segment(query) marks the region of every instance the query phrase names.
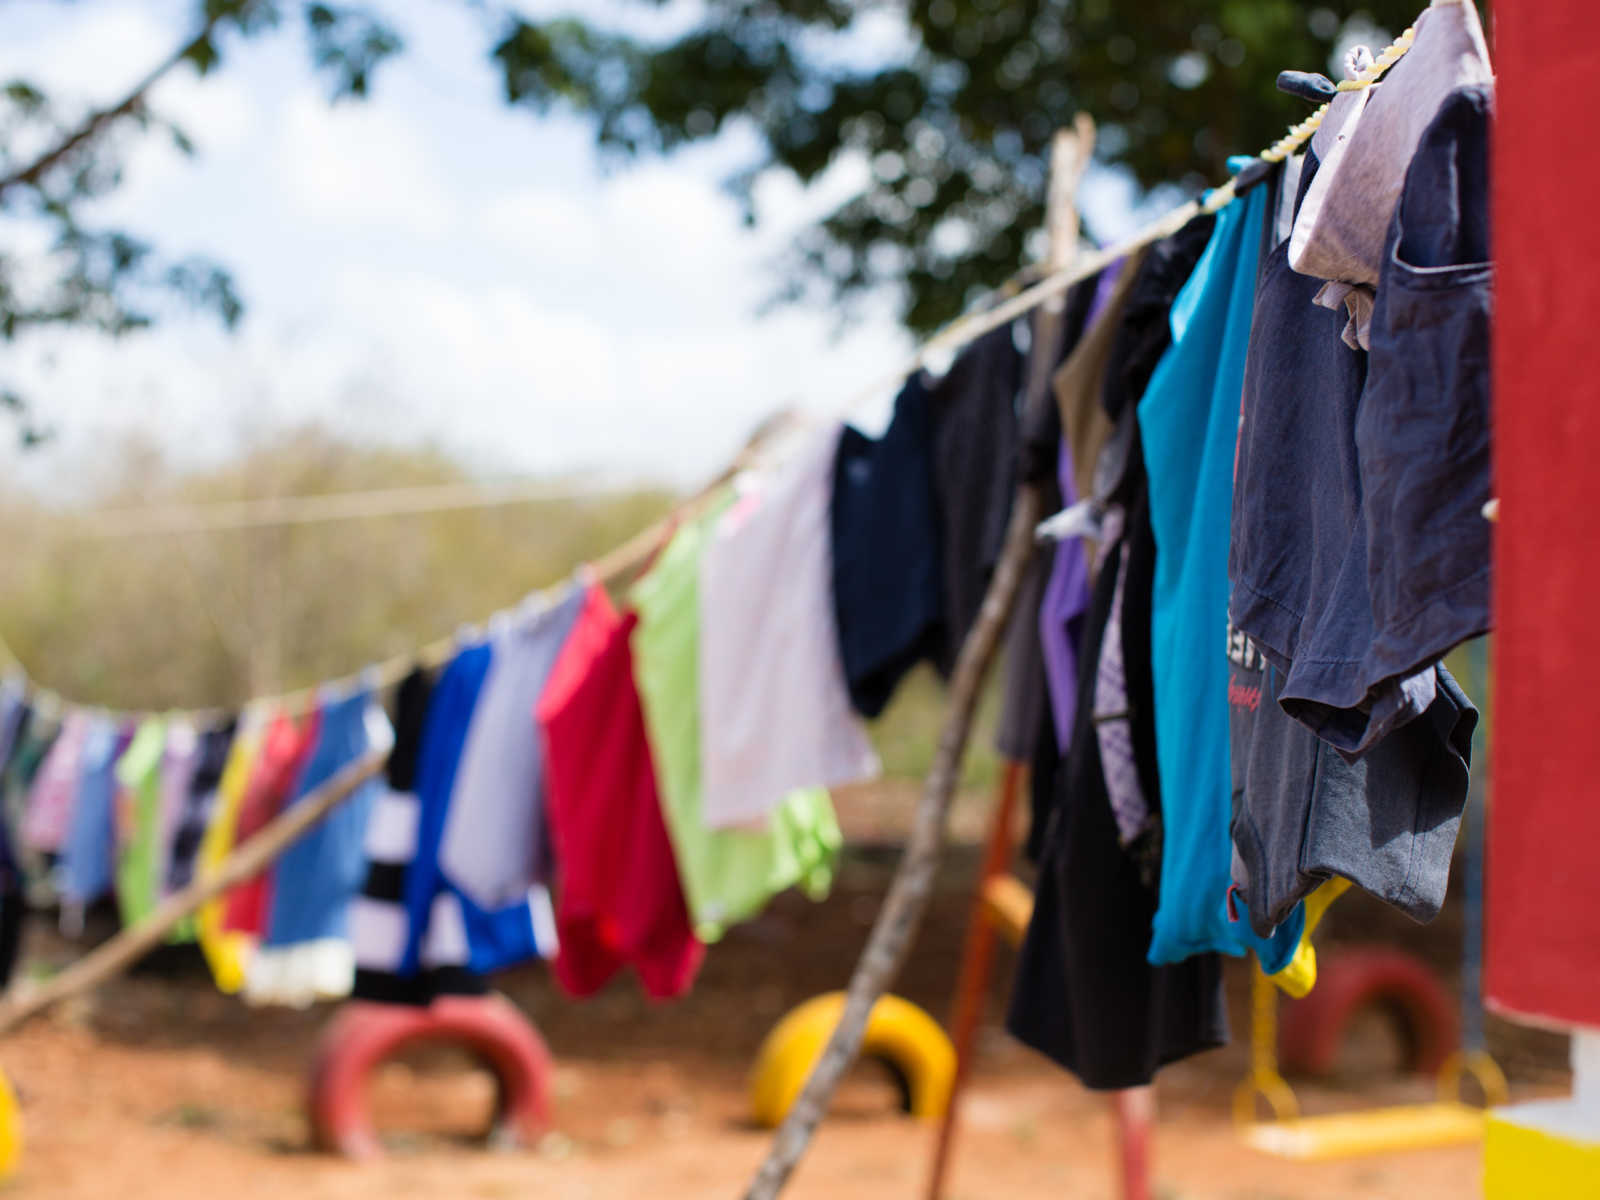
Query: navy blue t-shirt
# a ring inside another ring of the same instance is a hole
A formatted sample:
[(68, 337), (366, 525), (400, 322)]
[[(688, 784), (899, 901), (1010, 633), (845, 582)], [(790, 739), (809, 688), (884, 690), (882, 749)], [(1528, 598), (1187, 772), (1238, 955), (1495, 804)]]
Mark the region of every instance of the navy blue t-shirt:
[(881, 714), (904, 674), (920, 661), (939, 652), (944, 640), (944, 616), (939, 528), (932, 473), (930, 409), (926, 379), (920, 373), (908, 380), (898, 395), (890, 427), (876, 440), (849, 426), (842, 431), (835, 461), (831, 512), (833, 598), (843, 668), (853, 707), (865, 717)]

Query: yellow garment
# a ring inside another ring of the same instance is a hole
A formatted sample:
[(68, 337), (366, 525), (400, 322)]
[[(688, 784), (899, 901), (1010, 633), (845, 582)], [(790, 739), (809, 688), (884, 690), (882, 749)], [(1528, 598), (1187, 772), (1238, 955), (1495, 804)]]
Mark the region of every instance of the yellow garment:
[[(225, 860), (234, 847), (236, 830), (243, 800), (262, 745), (265, 722), (262, 714), (253, 710), (243, 715), (221, 777), (214, 811), (198, 852), (197, 877), (214, 872)], [(238, 992), (243, 986), (247, 964), (256, 944), (249, 934), (223, 930), (224, 898), (221, 894), (203, 905), (198, 914), (198, 941), (219, 990), (230, 995)]]
[(1292, 998), (1301, 998), (1308, 994), (1315, 985), (1317, 975), (1316, 956), (1311, 941), (1313, 933), (1329, 906), (1351, 886), (1349, 879), (1333, 878), (1320, 885), (1306, 900), (1306, 920), (1301, 939), (1291, 960), (1283, 969), (1268, 977), (1277, 987)]

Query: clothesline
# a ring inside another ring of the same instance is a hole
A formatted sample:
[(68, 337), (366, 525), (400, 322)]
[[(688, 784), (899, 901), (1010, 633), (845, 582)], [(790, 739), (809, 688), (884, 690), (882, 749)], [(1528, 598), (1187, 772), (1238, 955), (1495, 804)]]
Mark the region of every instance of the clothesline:
[[(1242, 172), (1220, 186), (1179, 207), (1117, 244), (1082, 256), (992, 308), (959, 319), (929, 338), (899, 367), (854, 395), (844, 406), (842, 416), (848, 417), (928, 364), (935, 357), (959, 349), (1057, 297), (1122, 258), (1174, 234), (1197, 216), (1217, 213), (1237, 199)], [(256, 697), (248, 705), (274, 707), (293, 714), (309, 711), (325, 694), (347, 692), (362, 685), (378, 690), (395, 685), (415, 666), (436, 667), (446, 661), (462, 641), (460, 632), (329, 682), (274, 697)], [(725, 482), (743, 469), (773, 430), (762, 430), (728, 468), (663, 518), (587, 567), (595, 580), (609, 583), (648, 559), (667, 531), (707, 503)], [(1339, 82), (1338, 91), (1354, 91), (1370, 87), (1411, 48), (1416, 33), (1410, 26), (1355, 77)], [(1282, 162), (1310, 140), (1331, 108), (1325, 103), (1256, 158), (1267, 163)], [(75, 703), (46, 688), (36, 698), (44, 710), (69, 706), (105, 712), (105, 707)], [(184, 712), (193, 724), (203, 727), (226, 718), (221, 707)], [(0, 636), (0, 667), (27, 675), (26, 668)], [(270, 524), (264, 512), (248, 508), (253, 502), (244, 502), (232, 519), (247, 523)], [(298, 500), (311, 513), (321, 498), (331, 511), (337, 500), (307, 496)], [(529, 597), (524, 603), (535, 603), (552, 592), (559, 583)], [(1467, 0), (1434, 0), (1435, 5)]]
[(268, 497), (189, 504), (152, 505), (64, 515), (74, 535), (92, 538), (227, 531), (425, 514), (547, 501), (562, 501), (621, 495), (640, 490), (636, 483), (594, 480), (565, 482), (536, 479), (490, 484), (466, 483), (436, 484), (295, 496)]

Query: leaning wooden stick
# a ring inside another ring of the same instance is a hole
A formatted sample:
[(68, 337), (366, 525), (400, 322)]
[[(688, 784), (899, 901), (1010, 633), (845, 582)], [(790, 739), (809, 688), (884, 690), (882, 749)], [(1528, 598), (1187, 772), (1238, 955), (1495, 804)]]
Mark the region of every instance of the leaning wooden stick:
[(805, 1151), (843, 1075), (857, 1056), (871, 1011), (898, 972), (926, 910), (940, 858), (948, 812), (984, 679), (1015, 601), (1023, 571), (1032, 550), (1034, 528), (1041, 516), (1039, 495), (1032, 486), (1018, 489), (1003, 550), (973, 629), (963, 644), (952, 681), (945, 722), (901, 864), (852, 978), (842, 1017), (747, 1191), (745, 1200), (771, 1200), (778, 1195)]
[(163, 942), (170, 930), (209, 900), (257, 874), (384, 767), (389, 755), (388, 746), (360, 757), (298, 801), (237, 848), (216, 870), (202, 875), (181, 890), (168, 897), (140, 922), (122, 931), (42, 985), (8, 995), (0, 1005), (0, 1033), (4, 1033), (33, 1016), (116, 975)]

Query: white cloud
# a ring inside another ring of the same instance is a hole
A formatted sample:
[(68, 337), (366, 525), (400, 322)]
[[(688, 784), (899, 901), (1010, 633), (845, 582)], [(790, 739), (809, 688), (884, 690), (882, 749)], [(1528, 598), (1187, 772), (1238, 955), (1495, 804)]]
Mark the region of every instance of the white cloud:
[(272, 152), (287, 208), (298, 217), (324, 227), (351, 230), (383, 229), (421, 237), (437, 237), (451, 230), (453, 218), (451, 197), (424, 144), (397, 114), (378, 105), (329, 105), (322, 97), (304, 91), (292, 96), (283, 113)]

